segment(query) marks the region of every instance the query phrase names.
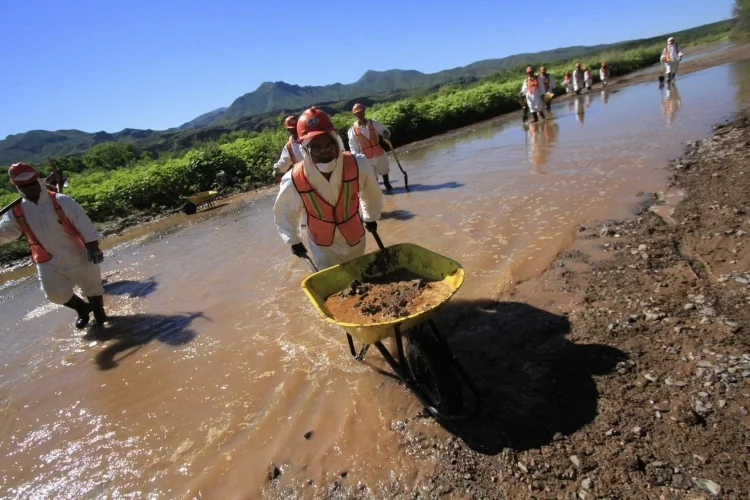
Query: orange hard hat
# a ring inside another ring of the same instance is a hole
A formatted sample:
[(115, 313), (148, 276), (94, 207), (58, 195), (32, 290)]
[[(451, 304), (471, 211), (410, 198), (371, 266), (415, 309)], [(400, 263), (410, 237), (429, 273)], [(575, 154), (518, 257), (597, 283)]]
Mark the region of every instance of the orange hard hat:
[(289, 130), (296, 130), (297, 123), (298, 119), (297, 116), (293, 115), (288, 115), (290, 116), (287, 116), (284, 122), (284, 127)]
[(526, 68), (526, 72), (527, 74), (531, 73), (535, 72), (534, 71), (533, 67), (530, 66)]
[(334, 131), (335, 128), (328, 114), (314, 106), (302, 112), (297, 123), (297, 133), (300, 141), (304, 141), (321, 134)]
[(352, 112), (354, 114), (356, 114), (360, 112), (364, 112), (366, 108), (365, 107), (365, 106), (360, 103), (356, 103), (353, 107)]
[(8, 170), (11, 183), (17, 186), (26, 185), (35, 182), (40, 176), (38, 171), (28, 163), (20, 162), (11, 165)]

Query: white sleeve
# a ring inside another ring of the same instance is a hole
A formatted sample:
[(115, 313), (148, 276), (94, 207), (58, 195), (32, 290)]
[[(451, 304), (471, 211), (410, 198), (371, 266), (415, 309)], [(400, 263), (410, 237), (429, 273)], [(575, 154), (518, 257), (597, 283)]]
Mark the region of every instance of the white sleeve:
[(284, 176), (281, 181), (278, 195), (273, 208), (274, 216), (274, 221), (281, 237), (285, 244), (294, 245), (303, 241), (301, 227), (302, 215), (304, 211), (304, 204), (292, 181), (291, 171), (288, 171)]
[(527, 94), (527, 80), (525, 79), (522, 86), (521, 93), (525, 95)]
[(371, 119), (371, 123), (372, 122), (376, 132), (380, 135), (384, 135), (384, 131), (385, 131), (389, 130), (383, 125), (379, 122), (377, 120)]
[(81, 206), (74, 200), (67, 195), (57, 194), (56, 196), (59, 204), (63, 211), (70, 221), (78, 230), (84, 238), (84, 242), (88, 243), (99, 240), (100, 236), (94, 225)]
[(354, 127), (351, 127), (348, 132), (349, 146), (352, 154), (362, 154), (362, 149), (354, 131)]
[(667, 48), (665, 48), (662, 52), (660, 59), (662, 62), (666, 60), (666, 54)]
[(364, 155), (355, 155), (358, 167), (358, 173), (360, 205), (364, 222), (373, 222), (380, 219), (383, 204), (382, 193), (370, 163)]
[(4, 214), (0, 220), (0, 244), (11, 242), (18, 238), (22, 233), (20, 226), (10, 212)]
[(274, 174), (278, 173), (282, 174), (289, 170), (292, 164), (292, 160), (290, 155), (286, 146), (284, 146), (281, 153), (280, 158), (273, 166), (273, 170)]

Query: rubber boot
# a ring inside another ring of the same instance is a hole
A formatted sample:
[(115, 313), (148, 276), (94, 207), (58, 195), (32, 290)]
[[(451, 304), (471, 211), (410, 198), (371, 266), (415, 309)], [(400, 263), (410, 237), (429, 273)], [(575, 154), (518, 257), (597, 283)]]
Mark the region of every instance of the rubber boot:
[(75, 327), (78, 329), (82, 329), (86, 327), (90, 320), (90, 314), (93, 308), (81, 298), (74, 294), (67, 302), (63, 304), (66, 307), (73, 309), (78, 313), (78, 317), (75, 322)]
[(383, 174), (383, 183), (385, 187), (386, 191), (391, 191), (394, 189), (393, 188), (389, 181), (389, 174), (385, 174), (384, 176)]
[(546, 115), (545, 115), (544, 111), (540, 111), (539, 114), (540, 115), (542, 119), (546, 119)]
[(533, 122), (537, 122), (539, 121), (538, 114), (537, 112), (532, 112)]
[(91, 296), (87, 297), (89, 301), (90, 306), (93, 312), (96, 322), (101, 325), (108, 321), (108, 318), (105, 311), (104, 307), (103, 296)]

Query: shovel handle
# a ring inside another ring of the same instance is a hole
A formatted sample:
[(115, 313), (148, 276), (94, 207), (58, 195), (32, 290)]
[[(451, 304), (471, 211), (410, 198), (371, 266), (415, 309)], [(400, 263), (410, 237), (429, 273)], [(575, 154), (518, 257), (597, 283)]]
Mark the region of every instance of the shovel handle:
[(15, 200), (6, 206), (1, 209), (0, 210), (0, 217), (1, 217), (7, 212), (11, 210), (15, 205), (21, 201), (21, 197), (20, 197)]
[(377, 231), (378, 230), (372, 230), (368, 228), (368, 230), (372, 235), (376, 242), (378, 246), (381, 250), (385, 248), (385, 247)]
[(306, 252), (301, 258), (306, 261), (306, 262), (313, 272), (318, 272), (319, 270), (315, 263), (314, 262), (309, 256)]

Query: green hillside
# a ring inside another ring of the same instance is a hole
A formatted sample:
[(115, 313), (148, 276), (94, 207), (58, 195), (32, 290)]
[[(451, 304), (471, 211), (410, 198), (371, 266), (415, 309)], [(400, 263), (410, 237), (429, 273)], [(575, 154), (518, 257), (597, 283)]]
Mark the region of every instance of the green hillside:
[[(126, 129), (116, 133), (88, 133), (76, 130), (46, 131), (37, 130), (9, 136), (0, 142), (0, 163), (7, 164), (21, 160), (39, 162), (48, 156), (57, 157), (82, 155), (96, 145), (113, 141), (133, 144), (138, 150), (156, 154), (167, 152), (183, 151), (201, 141), (218, 139), (226, 134), (261, 130), (278, 126), (282, 115), (299, 111), (312, 104), (324, 105), (334, 111), (346, 110), (356, 99), (368, 103), (393, 101), (412, 95), (427, 94), (446, 84), (469, 85), (483, 78), (531, 64), (548, 63), (573, 59), (609, 50), (622, 50), (662, 43), (667, 35), (661, 35), (653, 38), (593, 46), (578, 46), (480, 61), (465, 66), (428, 74), (413, 70), (368, 71), (356, 82), (349, 84), (338, 83), (322, 86), (301, 86), (280, 82), (265, 82), (255, 90), (236, 99), (230, 106), (206, 113), (178, 127), (164, 131)], [(725, 37), (732, 26), (732, 21), (721, 21), (672, 34), (683, 44), (699, 39), (703, 41)]]

